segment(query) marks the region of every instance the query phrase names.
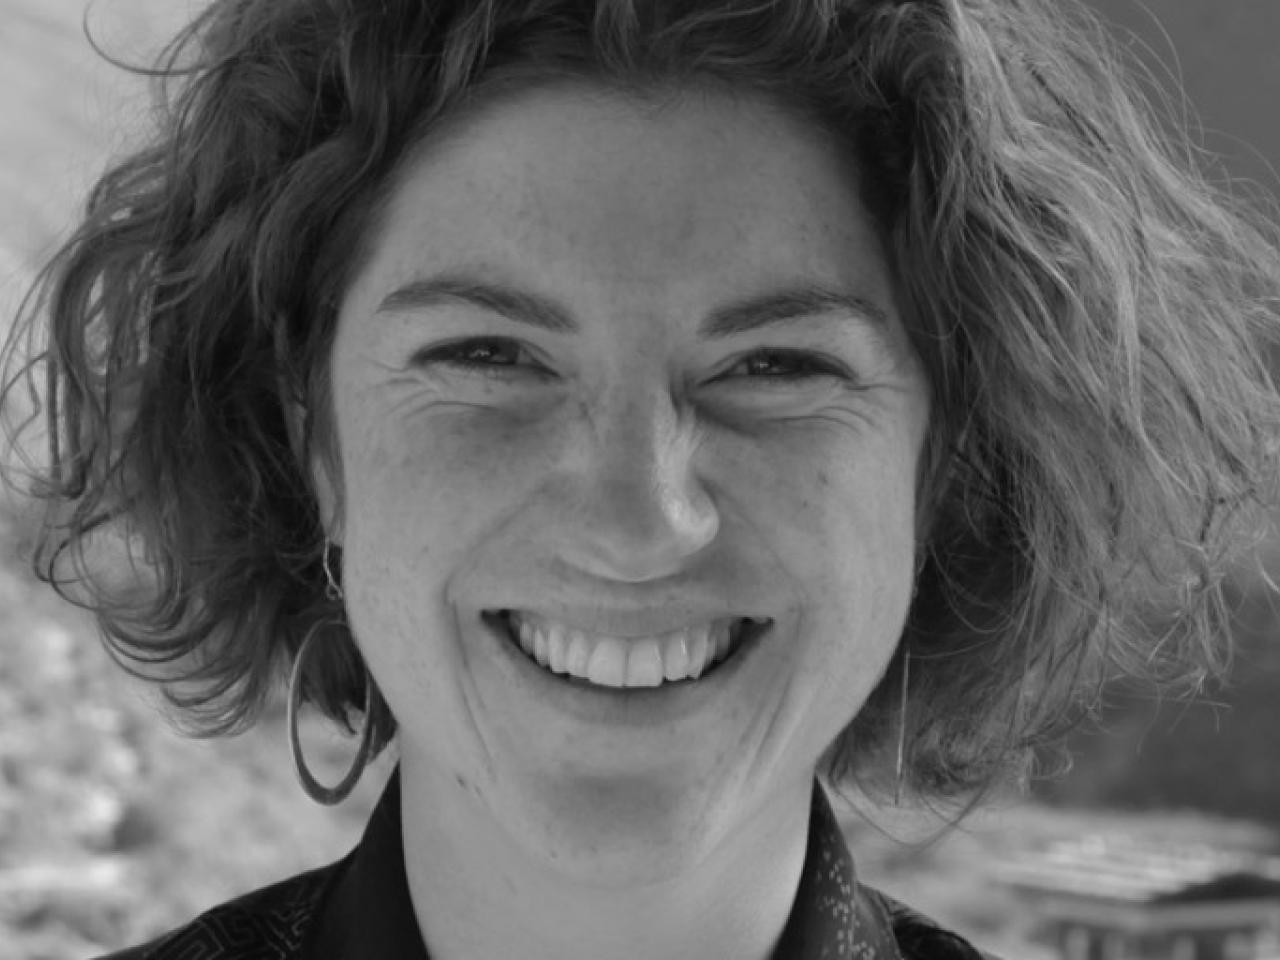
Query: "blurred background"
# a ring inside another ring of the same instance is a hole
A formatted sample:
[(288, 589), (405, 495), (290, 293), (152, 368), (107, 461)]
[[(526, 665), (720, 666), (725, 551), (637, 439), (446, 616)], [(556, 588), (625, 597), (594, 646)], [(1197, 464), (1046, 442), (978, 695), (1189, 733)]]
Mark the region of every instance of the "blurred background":
[[(1031, 797), (1006, 799), (951, 830), (925, 811), (841, 810), (864, 877), (1012, 960), (1118, 960), (1165, 957), (1181, 960), (1274, 960), (1280, 956), (1280, 648), (1276, 612), (1261, 592), (1257, 571), (1243, 569), (1232, 584), (1241, 654), (1230, 684), (1191, 704), (1160, 704), (1116, 692), (1100, 731), (1082, 731), (1073, 740), (1074, 767), (1063, 778), (1037, 784)], [(151, 937), (234, 895), (344, 855), (357, 838), (395, 758), (386, 756), (367, 774), (354, 797), (335, 811), (313, 805), (295, 784), (279, 702), (255, 730), (239, 738), (208, 743), (183, 739), (163, 722), (154, 694), (113, 666), (87, 619), (30, 578), (26, 557), (35, 518), (29, 504), (10, 498), (0, 510), (0, 960), (81, 959)], [(7, 325), (40, 264), (67, 235), (92, 179), (145, 128), (150, 103), (146, 84), (96, 57), (81, 31), (86, 0), (0, 0), (0, 315)], [(1279, 191), (1280, 0), (1090, 0), (1166, 86), (1207, 152), (1201, 162), (1220, 180), (1261, 201)], [(202, 5), (194, 0), (98, 0), (88, 12), (95, 37), (117, 58), (143, 64)], [(338, 778), (352, 747), (309, 717), (303, 735), (319, 773)]]

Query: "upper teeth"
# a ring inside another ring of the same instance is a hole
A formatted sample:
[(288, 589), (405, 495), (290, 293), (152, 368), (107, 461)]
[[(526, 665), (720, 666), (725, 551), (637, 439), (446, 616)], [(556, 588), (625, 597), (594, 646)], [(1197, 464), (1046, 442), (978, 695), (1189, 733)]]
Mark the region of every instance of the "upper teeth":
[(618, 687), (656, 687), (667, 681), (698, 678), (711, 664), (723, 659), (729, 651), (733, 621), (728, 619), (648, 637), (624, 638), (592, 635), (556, 622), (512, 611), (512, 627), (524, 651), (553, 672), (575, 676), (603, 686)]

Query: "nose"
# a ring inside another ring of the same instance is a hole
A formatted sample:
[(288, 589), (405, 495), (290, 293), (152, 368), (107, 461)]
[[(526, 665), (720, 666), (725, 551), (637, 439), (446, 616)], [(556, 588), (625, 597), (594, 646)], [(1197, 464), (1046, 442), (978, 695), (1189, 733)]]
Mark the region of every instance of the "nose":
[(633, 583), (655, 580), (678, 573), (693, 556), (714, 540), (719, 528), (718, 510), (694, 468), (699, 442), (693, 426), (682, 421), (668, 394), (656, 391), (590, 412), (585, 420), (591, 424), (590, 439), (581, 446), (578, 475), (582, 485), (567, 527), (573, 531), (566, 560), (598, 578)]

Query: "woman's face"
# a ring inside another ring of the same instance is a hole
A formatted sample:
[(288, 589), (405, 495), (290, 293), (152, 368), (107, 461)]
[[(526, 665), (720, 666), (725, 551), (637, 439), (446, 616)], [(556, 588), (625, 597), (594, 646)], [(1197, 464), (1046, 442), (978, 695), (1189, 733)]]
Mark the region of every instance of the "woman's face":
[[(884, 256), (847, 164), (808, 128), (767, 101), (693, 90), (655, 110), (582, 85), (530, 91), (474, 116), (461, 136), (407, 160), (366, 264), (344, 297), (331, 362), (342, 479), (330, 535), (342, 546), (348, 614), (359, 645), (400, 726), (401, 763), (445, 805), (451, 793), (559, 868), (602, 877), (665, 875), (775, 804), (807, 801), (817, 758), (860, 709), (894, 652), (912, 591), (916, 471), (929, 414), (926, 382), (896, 313)], [(601, 686), (539, 666), (488, 613), (503, 610), (584, 630), (578, 655)], [(661, 635), (748, 615), (771, 626), (698, 679), (682, 679), (680, 641)]]

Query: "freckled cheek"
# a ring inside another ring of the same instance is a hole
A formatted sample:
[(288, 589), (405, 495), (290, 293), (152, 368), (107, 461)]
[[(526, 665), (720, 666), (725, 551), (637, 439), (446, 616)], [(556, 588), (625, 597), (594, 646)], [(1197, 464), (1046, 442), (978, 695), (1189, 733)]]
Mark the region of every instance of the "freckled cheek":
[(891, 451), (861, 451), (854, 455), (830, 457), (794, 471), (785, 496), (774, 501), (777, 542), (784, 543), (797, 564), (804, 569), (807, 588), (816, 604), (838, 617), (854, 616), (859, 621), (896, 619), (909, 594), (914, 548), (914, 486), (909, 465), (893, 457)]
[(451, 668), (440, 670), (458, 655), (446, 638), (454, 636), (447, 588), (488, 522), (485, 508), (494, 505), (477, 464), (460, 462), (445, 445), (437, 452), (423, 442), (409, 442), (400, 431), (368, 429), (343, 446), (348, 512), (344, 558), (348, 583), (348, 611), (360, 643), (395, 706), (405, 707), (415, 697), (447, 687)]
[(448, 433), (434, 435), (435, 443), (407, 442), (393, 432), (371, 433), (348, 450), (348, 469), (352, 482), (348, 492), (352, 506), (348, 536), (352, 583), (360, 592), (361, 620), (373, 636), (421, 637), (450, 634), (451, 591), (462, 574), (522, 500), (521, 472), (503, 464), (502, 451), (458, 442), (458, 436)]
[(757, 516), (766, 517), (801, 543), (817, 544), (838, 536), (847, 552), (876, 541), (893, 541), (900, 538), (903, 519), (912, 516), (913, 488), (907, 465), (890, 450), (833, 442), (826, 433), (809, 436), (806, 443), (793, 442), (750, 450), (750, 458), (742, 457), (726, 475), (739, 484), (748, 483), (753, 502), (758, 505)]
[(425, 424), (409, 430), (402, 426), (379, 429), (375, 427), (357, 433), (354, 443), (345, 446), (344, 461), (348, 498), (355, 511), (367, 510), (366, 521), (377, 527), (397, 529), (407, 525), (457, 527), (469, 514), (486, 512), (512, 484), (514, 472), (510, 456), (499, 443), (487, 442), (481, 434), (446, 425), (442, 428), (428, 429)]

